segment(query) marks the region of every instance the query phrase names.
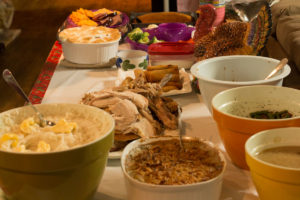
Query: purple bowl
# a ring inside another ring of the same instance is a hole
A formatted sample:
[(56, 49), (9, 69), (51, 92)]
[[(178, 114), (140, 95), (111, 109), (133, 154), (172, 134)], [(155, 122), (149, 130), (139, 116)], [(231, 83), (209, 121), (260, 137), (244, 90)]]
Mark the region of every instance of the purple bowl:
[[(185, 41), (191, 39), (191, 32), (196, 29), (193, 27), (189, 27), (185, 24), (181, 23), (163, 23), (165, 24), (160, 24), (158, 28), (149, 29), (143, 28), (142, 30), (149, 33), (149, 37), (150, 41), (154, 36), (156, 36), (158, 40), (163, 40), (167, 42), (176, 42), (180, 40)], [(141, 44), (132, 40), (127, 37), (126, 37), (125, 41), (129, 43), (132, 49), (147, 51), (148, 51), (148, 46), (150, 45), (145, 44)], [(178, 32), (179, 28), (184, 31), (182, 31)], [(171, 29), (174, 27), (178, 28), (178, 29)], [(167, 34), (172, 30), (172, 33)], [(171, 27), (168, 26), (170, 25)]]
[(130, 37), (126, 37), (125, 40), (125, 41), (129, 43), (132, 49), (139, 50), (148, 51), (148, 45), (139, 43), (134, 41), (130, 39), (128, 38)]
[[(128, 37), (127, 38), (126, 36), (125, 41), (129, 43), (132, 49), (139, 50), (148, 51), (148, 46), (150, 45), (144, 44), (143, 44), (136, 42), (132, 40)], [(150, 40), (155, 36), (157, 35), (157, 28), (150, 29), (144, 28), (142, 28), (143, 32), (148, 32), (149, 34), (149, 36), (148, 36)]]
[(172, 42), (175, 42), (180, 40), (185, 41), (190, 39), (191, 37), (191, 32), (194, 30), (190, 28), (185, 24), (183, 23), (163, 23), (159, 25), (157, 29), (157, 38), (161, 40)]

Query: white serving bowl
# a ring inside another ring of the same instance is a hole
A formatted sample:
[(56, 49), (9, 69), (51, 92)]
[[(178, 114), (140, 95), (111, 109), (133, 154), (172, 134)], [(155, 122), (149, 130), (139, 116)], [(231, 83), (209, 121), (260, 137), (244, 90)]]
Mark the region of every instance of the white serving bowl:
[[(121, 161), (121, 165), (125, 180), (125, 183), (127, 191), (127, 199), (130, 200), (169, 200), (181, 200), (185, 199), (190, 200), (219, 200), (222, 188), (223, 175), (226, 167), (225, 159), (219, 150), (219, 155), (224, 164), (222, 171), (219, 175), (207, 181), (192, 184), (180, 185), (157, 185), (146, 183), (141, 182), (131, 177), (126, 171), (125, 164), (126, 158), (130, 151), (140, 145), (149, 143), (157, 141), (170, 140), (175, 138), (173, 137), (159, 137), (157, 138), (148, 138), (143, 140), (139, 139), (127, 145), (124, 150), (122, 154)], [(212, 147), (215, 148), (213, 144), (207, 141), (200, 140)], [(183, 140), (196, 139), (189, 137), (184, 137)]]
[(105, 65), (111, 63), (111, 59), (114, 59), (117, 55), (120, 37), (119, 39), (111, 42), (101, 43), (73, 43), (66, 41), (62, 41), (62, 47), (64, 58), (69, 61), (73, 63), (82, 64), (94, 64)]
[(214, 96), (218, 93), (227, 89), (241, 86), (256, 85), (267, 85), (282, 86), (283, 78), (289, 75), (290, 71), (291, 71), (289, 66), (285, 65), (283, 69), (279, 71), (276, 75), (268, 80), (263, 80), (275, 67), (280, 61), (272, 58), (258, 56), (240, 55), (234, 56), (224, 56), (207, 59), (202, 61), (198, 62), (191, 67), (191, 72), (198, 80), (199, 86), (204, 102), (211, 113), (211, 101)]

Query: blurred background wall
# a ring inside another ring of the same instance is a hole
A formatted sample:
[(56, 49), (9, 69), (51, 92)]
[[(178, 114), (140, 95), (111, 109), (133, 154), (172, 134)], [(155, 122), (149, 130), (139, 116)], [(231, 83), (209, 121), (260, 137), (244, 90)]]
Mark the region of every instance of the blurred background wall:
[(89, 9), (106, 8), (114, 9), (122, 11), (129, 13), (133, 11), (138, 12), (147, 12), (152, 11), (151, 0), (12, 0), (16, 10), (35, 10), (37, 9), (42, 10), (52, 9), (56, 10), (71, 11), (80, 7)]

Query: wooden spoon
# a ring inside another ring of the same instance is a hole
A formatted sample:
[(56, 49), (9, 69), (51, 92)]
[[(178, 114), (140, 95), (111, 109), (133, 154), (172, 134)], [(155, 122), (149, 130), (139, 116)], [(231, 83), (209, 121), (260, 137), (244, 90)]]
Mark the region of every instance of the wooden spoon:
[(270, 71), (272, 72), (263, 80), (267, 80), (270, 79), (272, 77), (280, 70), (288, 63), (288, 59), (286, 58), (285, 58), (281, 60), (274, 70)]

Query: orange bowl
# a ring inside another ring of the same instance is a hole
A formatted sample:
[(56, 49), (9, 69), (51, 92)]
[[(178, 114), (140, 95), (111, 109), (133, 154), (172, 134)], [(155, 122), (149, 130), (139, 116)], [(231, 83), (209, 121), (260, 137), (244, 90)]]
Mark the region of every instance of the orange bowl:
[[(245, 153), (244, 146), (247, 139), (254, 134), (264, 130), (285, 127), (300, 127), (300, 90), (290, 88), (274, 86), (264, 86), (261, 85), (257, 86), (248, 86), (235, 88), (224, 91), (216, 95), (212, 100), (212, 105), (213, 117), (217, 124), (219, 133), (226, 150), (234, 164), (243, 169), (248, 169), (245, 159)], [(279, 111), (287, 110), (293, 114), (293, 118), (281, 119), (253, 119), (249, 117), (249, 113), (261, 110)]]

